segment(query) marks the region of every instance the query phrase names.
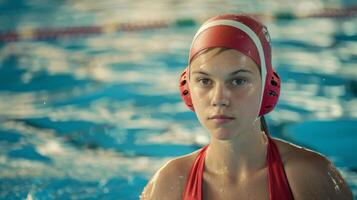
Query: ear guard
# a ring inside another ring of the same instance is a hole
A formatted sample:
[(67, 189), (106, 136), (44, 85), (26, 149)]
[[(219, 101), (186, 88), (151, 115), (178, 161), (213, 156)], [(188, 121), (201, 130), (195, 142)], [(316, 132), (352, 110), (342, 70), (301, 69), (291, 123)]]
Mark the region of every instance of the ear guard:
[(189, 68), (187, 67), (182, 73), (179, 80), (179, 88), (181, 96), (183, 100), (186, 105), (190, 110), (194, 111), (194, 107), (193, 106), (192, 101), (188, 84)]

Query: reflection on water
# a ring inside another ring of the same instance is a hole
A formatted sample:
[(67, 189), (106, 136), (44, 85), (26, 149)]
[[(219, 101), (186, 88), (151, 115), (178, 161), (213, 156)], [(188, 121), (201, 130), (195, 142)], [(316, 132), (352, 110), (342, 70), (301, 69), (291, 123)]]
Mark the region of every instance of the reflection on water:
[[(77, 198), (136, 199), (152, 173), (170, 158), (194, 151), (208, 141), (208, 136), (195, 117), (184, 105), (179, 96), (177, 84), (179, 74), (185, 67), (190, 43), (197, 25), (135, 32), (121, 32), (80, 37), (66, 37), (55, 40), (21, 40), (16, 42), (0, 44), (0, 198), (52, 199), (57, 198)], [(356, 151), (355, 138), (357, 111), (357, 71), (355, 67), (357, 58), (357, 27), (353, 17), (339, 19), (325, 18), (266, 21), (271, 33), (273, 44), (273, 62), (283, 81), (281, 98), (276, 110), (267, 116), (274, 135), (321, 152), (333, 160), (349, 183), (355, 195), (357, 194), (356, 172), (357, 160), (351, 153)], [(125, 1), (103, 2), (79, 1), (53, 4), (38, 3), (0, 3), (2, 30), (22, 29), (28, 27), (61, 27), (157, 19), (170, 21), (186, 17), (201, 20), (220, 12), (235, 12), (242, 10), (267, 14), (286, 9), (291, 11), (292, 5), (273, 2), (260, 3), (252, 2), (235, 2), (171, 1), (149, 4), (129, 3)], [(325, 5), (318, 1), (298, 4), (299, 10), (311, 4), (310, 9), (320, 9)]]

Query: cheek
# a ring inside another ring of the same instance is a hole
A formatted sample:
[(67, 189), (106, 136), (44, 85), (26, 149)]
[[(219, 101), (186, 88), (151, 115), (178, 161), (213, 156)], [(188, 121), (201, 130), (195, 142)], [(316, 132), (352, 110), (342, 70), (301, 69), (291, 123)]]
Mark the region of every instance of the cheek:
[(248, 90), (239, 92), (236, 92), (232, 100), (233, 100), (236, 107), (244, 113), (246, 114), (251, 113), (252, 115), (256, 115), (258, 112), (259, 108), (260, 96), (260, 92), (259, 88), (249, 88)]
[(237, 92), (235, 96), (236, 100), (241, 101), (243, 101), (249, 103), (249, 104), (259, 101), (259, 96), (260, 98), (259, 92), (258, 90), (253, 88), (250, 88), (246, 90), (241, 92)]
[(203, 126), (205, 121), (205, 120), (207, 116), (206, 115), (205, 111), (208, 106), (209, 108), (208, 93), (203, 90), (202, 89), (193, 87), (192, 89), (190, 88), (191, 95), (192, 101), (195, 111), (197, 117)]
[(193, 106), (199, 110), (206, 105), (208, 97), (206, 92), (202, 89), (197, 87), (194, 87), (190, 88), (191, 95)]

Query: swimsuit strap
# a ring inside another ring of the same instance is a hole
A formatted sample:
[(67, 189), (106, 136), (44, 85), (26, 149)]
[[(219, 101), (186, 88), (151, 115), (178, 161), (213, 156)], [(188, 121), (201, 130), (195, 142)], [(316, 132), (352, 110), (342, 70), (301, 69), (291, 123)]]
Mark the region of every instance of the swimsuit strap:
[(188, 177), (183, 196), (183, 200), (201, 200), (202, 198), (201, 187), (202, 189), (202, 180), (203, 172), (205, 157), (205, 153), (208, 146), (208, 145), (201, 149), (192, 166)]
[[(284, 166), (282, 161), (280, 155), (279, 151), (275, 143), (271, 137), (267, 133), (268, 143), (267, 156), (268, 172), (269, 200), (293, 200), (293, 196), (284, 170)], [(205, 155), (208, 145), (201, 149), (192, 166), (188, 177), (183, 195), (183, 200), (202, 200), (202, 183), (203, 171), (204, 167)]]
[(268, 135), (268, 151), (267, 155), (268, 169), (269, 191), (269, 199), (272, 200), (293, 200), (293, 196), (289, 185), (287, 177), (285, 173), (284, 166), (280, 156), (279, 151), (275, 143), (272, 138)]

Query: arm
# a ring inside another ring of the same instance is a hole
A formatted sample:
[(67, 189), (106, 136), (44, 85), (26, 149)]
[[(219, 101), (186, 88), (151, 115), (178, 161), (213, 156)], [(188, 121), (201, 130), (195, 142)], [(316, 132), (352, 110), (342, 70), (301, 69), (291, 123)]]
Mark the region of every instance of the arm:
[(333, 165), (330, 161), (321, 155), (313, 152), (309, 151), (302, 153), (303, 157), (297, 156), (298, 158), (294, 158), (289, 165), (288, 169), (289, 173), (287, 174), (295, 199), (321, 199), (352, 200), (353, 196), (351, 191), (339, 172)]
[(183, 171), (178, 160), (171, 160), (160, 169), (156, 173), (146, 186), (143, 191), (140, 197), (141, 200), (173, 200), (177, 199), (178, 200), (182, 199), (182, 195), (183, 189), (186, 179), (185, 171)]
[(154, 185), (153, 180), (155, 178), (152, 178), (144, 188), (140, 196), (140, 200), (149, 200), (151, 198), (153, 189), (153, 183)]

